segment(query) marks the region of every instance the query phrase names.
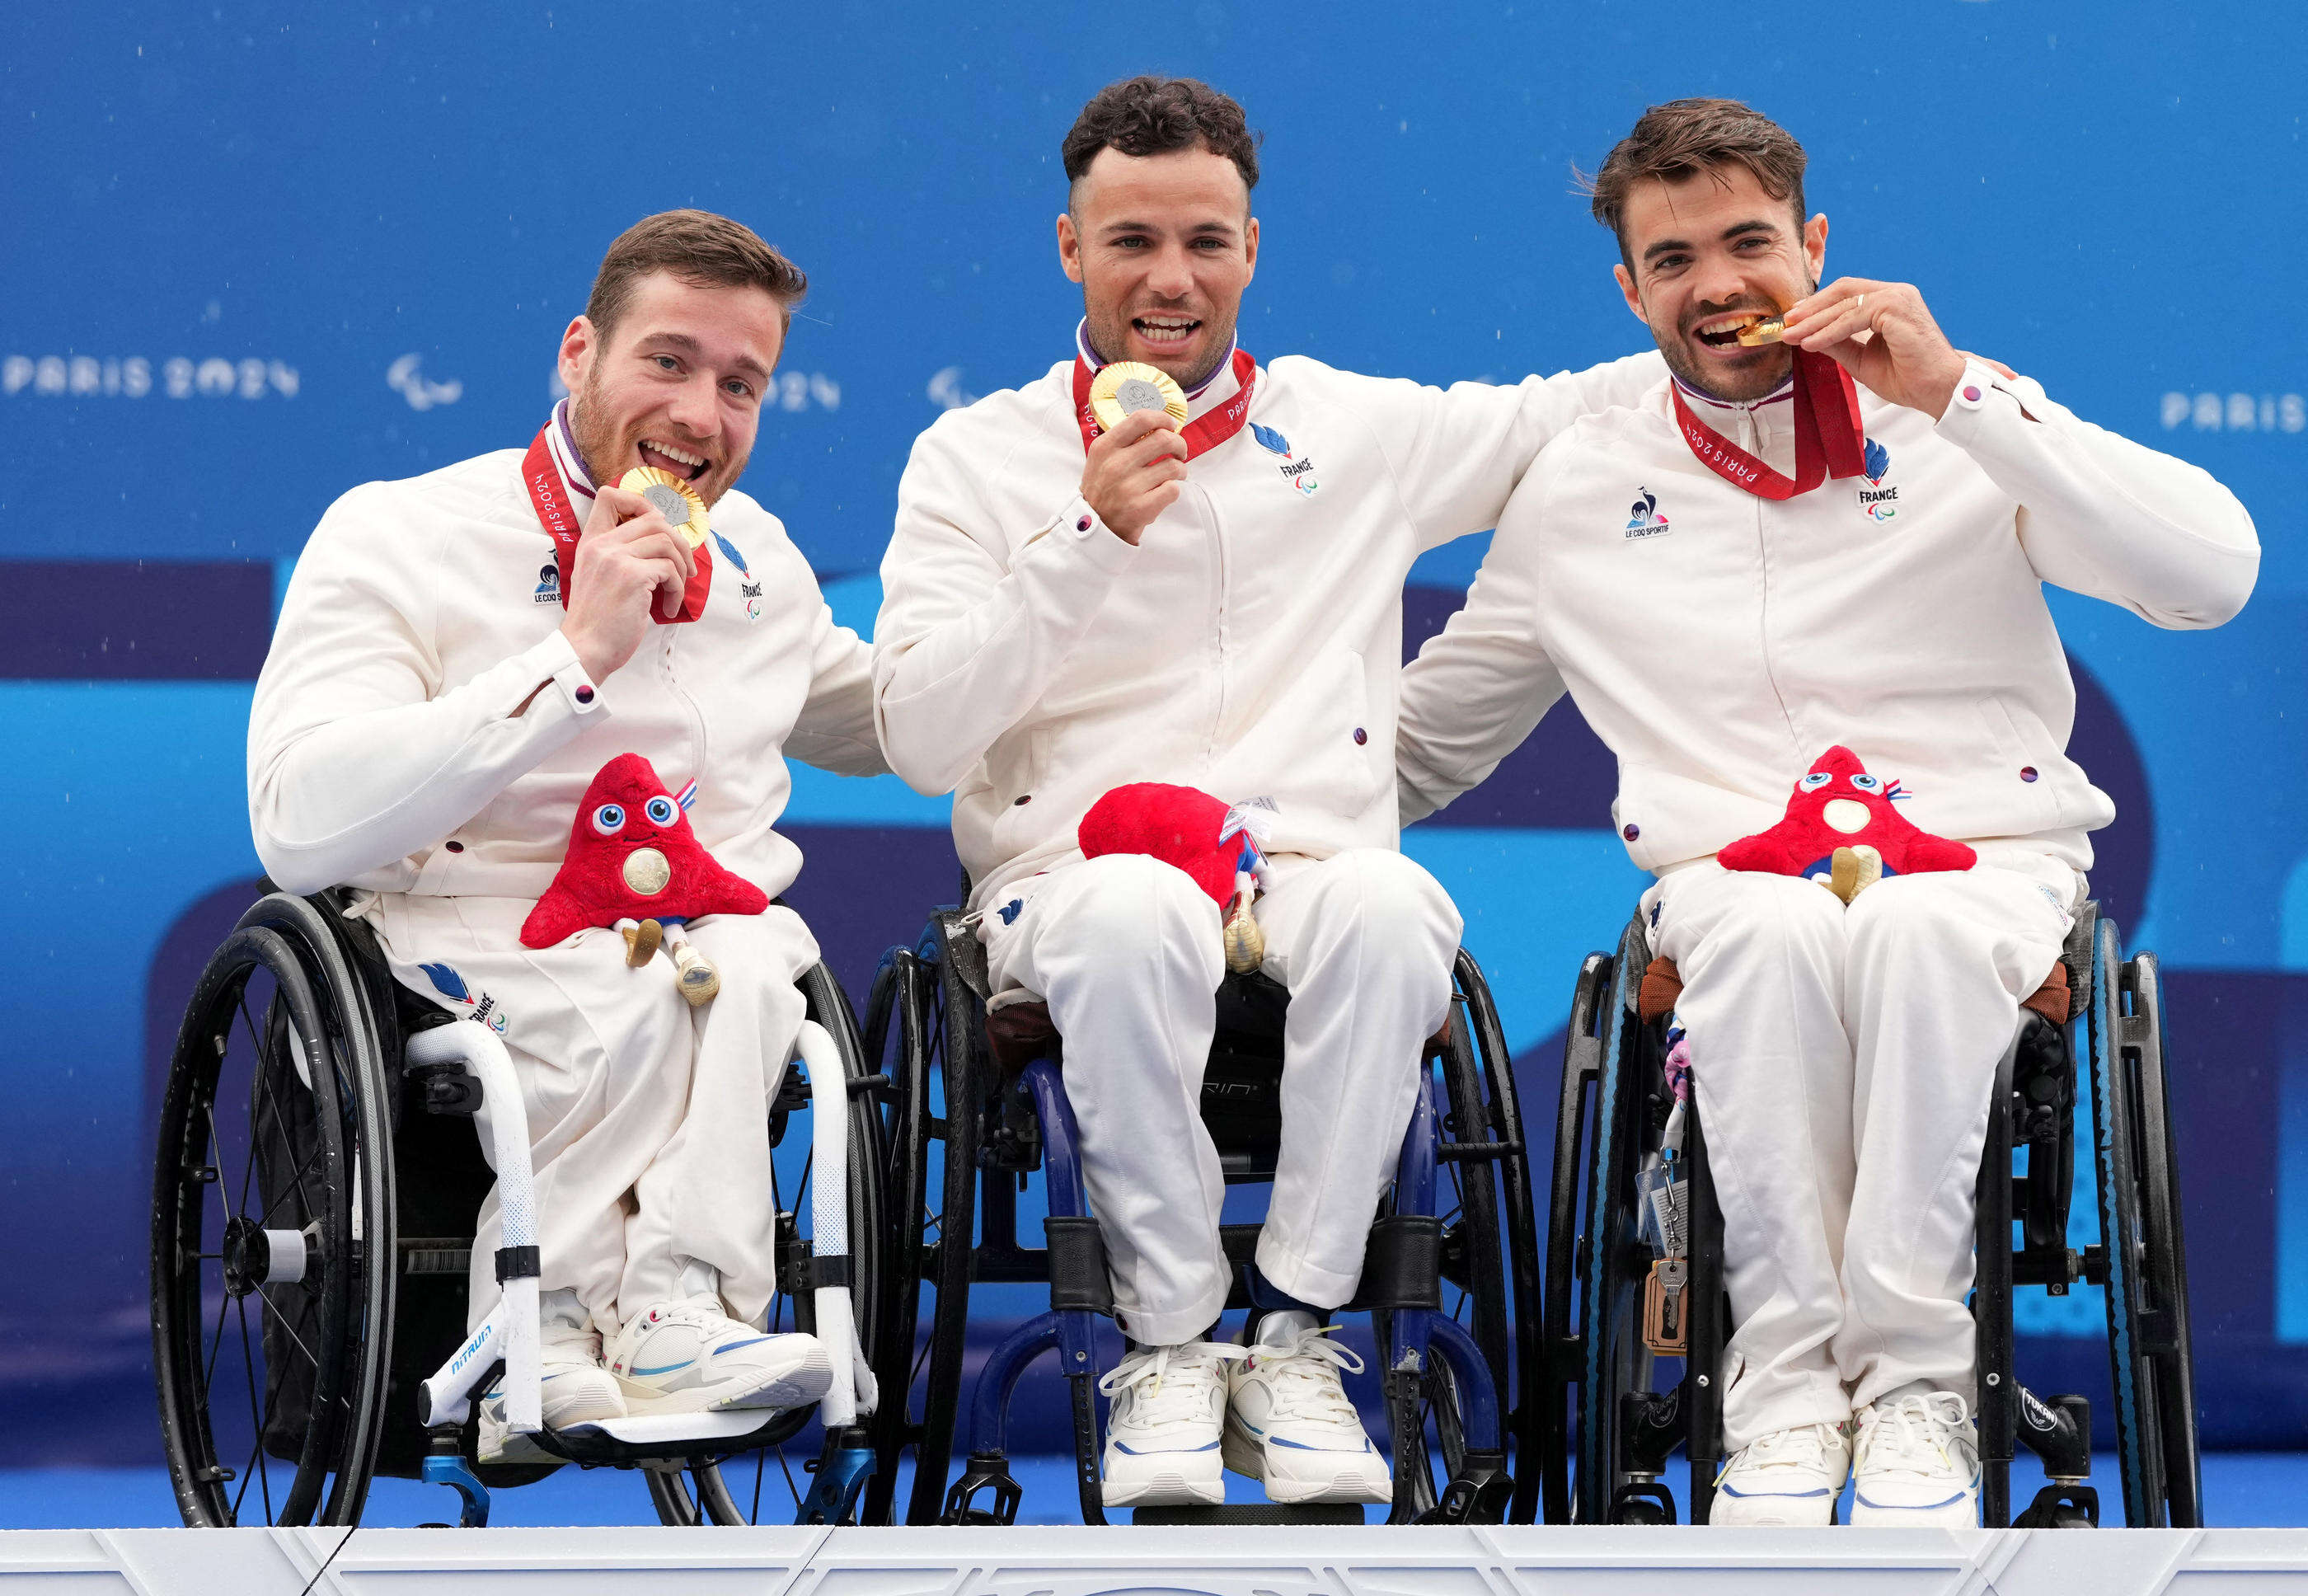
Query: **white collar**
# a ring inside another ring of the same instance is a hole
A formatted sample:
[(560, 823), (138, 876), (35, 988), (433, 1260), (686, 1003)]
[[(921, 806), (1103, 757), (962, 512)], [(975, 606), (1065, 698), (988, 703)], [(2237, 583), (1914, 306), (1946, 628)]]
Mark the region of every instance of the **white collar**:
[(571, 421), (572, 400), (566, 396), (555, 404), (547, 429), (547, 445), (573, 496), (590, 503), (595, 496), (595, 484), (576, 444)]
[(1791, 372), (1787, 378), (1768, 393), (1755, 400), (1741, 401), (1722, 400), (1709, 394), (1677, 376), (1672, 376), (1671, 380), (1694, 410), (1701, 412), (1713, 411), (1727, 418), (1737, 414), (1760, 412), (1766, 407), (1789, 402), (1793, 396), (1793, 376)]

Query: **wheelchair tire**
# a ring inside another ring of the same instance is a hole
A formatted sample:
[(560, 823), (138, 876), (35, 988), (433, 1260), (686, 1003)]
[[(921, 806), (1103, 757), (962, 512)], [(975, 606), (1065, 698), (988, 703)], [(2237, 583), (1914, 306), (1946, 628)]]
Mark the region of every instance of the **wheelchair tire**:
[[(868, 1012), (869, 1043), (897, 1042), (895, 1102), (890, 1123), (891, 1159), (889, 1324), (876, 1371), (883, 1404), (874, 1433), (878, 1456), (862, 1515), (870, 1523), (937, 1523), (943, 1513), (962, 1385), (974, 1241), (980, 1109), (988, 1062), (982, 1057), (980, 1006), (942, 946), (948, 916), (934, 916), (917, 948), (894, 950)], [(914, 1479), (900, 1522), (894, 1495), (899, 1462), (908, 1445), (914, 1449)], [(919, 1327), (920, 1290), (926, 1283), (934, 1293), (926, 1334)], [(933, 1143), (943, 1147), (933, 1209), (931, 1159)]]
[(2120, 1467), (2127, 1524), (2133, 1528), (2197, 1527), (2202, 1520), (2183, 1240), (2168, 1102), (2160, 988), (2153, 953), (2123, 962), (2115, 927), (2103, 919), (2097, 928), (2090, 1033), (2091, 1085), (2096, 1122), (2095, 1169), (2107, 1271), (2106, 1296)]
[[(861, 1348), (870, 1367), (875, 1365), (883, 1332), (880, 1285), (886, 1273), (891, 1226), (883, 1201), (889, 1184), (889, 1152), (880, 1110), (866, 1079), (870, 1072), (848, 999), (831, 971), (820, 963), (800, 979), (809, 1018), (826, 1029), (840, 1055), (848, 1090), (848, 1197), (852, 1311)], [(761, 1446), (737, 1455), (694, 1462), (687, 1471), (644, 1469), (653, 1505), (662, 1523), (675, 1527), (792, 1523), (807, 1488), (793, 1484), (793, 1472), (781, 1450), (815, 1418), (814, 1407), (788, 1411)], [(776, 1194), (779, 1212), (797, 1216), (792, 1228), (780, 1227), (796, 1249), (792, 1258), (780, 1258), (779, 1279), (766, 1320), (771, 1332), (814, 1324), (799, 1222), (811, 1213), (813, 1172), (805, 1156), (801, 1181), (793, 1191)], [(805, 1150), (810, 1130), (788, 1109), (772, 1112), (773, 1182), (776, 1150), (798, 1134)], [(779, 1462), (786, 1488), (769, 1498), (769, 1517), (762, 1517), (771, 1459)]]
[[(159, 1117), (151, 1277), (154, 1354), (163, 1442), (181, 1514), (192, 1525), (357, 1523), (373, 1465), (392, 1327), (392, 1191), (386, 1109), (373, 1020), (330, 926), (303, 900), (275, 893), (254, 905), (202, 972), (178, 1035)], [(253, 980), (266, 1018), (260, 1026), (247, 1003)], [(294, 1465), (275, 1492), (274, 1459)]]

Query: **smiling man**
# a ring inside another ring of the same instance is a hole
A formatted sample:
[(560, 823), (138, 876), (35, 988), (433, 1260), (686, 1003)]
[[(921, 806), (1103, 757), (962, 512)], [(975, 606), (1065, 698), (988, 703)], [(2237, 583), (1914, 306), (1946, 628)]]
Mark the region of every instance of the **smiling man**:
[[(1424, 1040), (1445, 1019), (1460, 918), (1437, 884), (1399, 852), (1391, 759), (1402, 584), (1420, 551), (1489, 526), (1535, 453), (1580, 412), (1632, 401), (1660, 371), (1653, 357), (1517, 386), (1432, 388), (1356, 375), (1294, 356), (1261, 367), (1236, 342), (1237, 314), (1259, 259), (1255, 145), (1239, 105), (1200, 82), (1140, 77), (1113, 84), (1089, 102), (1062, 146), (1070, 202), (1055, 223), (1059, 265), (1082, 289), (1085, 312), (1066, 358), (1025, 385), (949, 413), (918, 440), (904, 477), (874, 648), (879, 715), (893, 767), (920, 791), (955, 793), (953, 824), (996, 987), (1043, 996), (1064, 1036), (1085, 1167), (1132, 1351), (1115, 1372), (1104, 1494), (1111, 1505), (1222, 1500), (1221, 1461), (1261, 1476), (1276, 1501), (1386, 1500), (1389, 1479), (1339, 1385), (1346, 1350), (1321, 1333), (1357, 1285), (1368, 1228), (1411, 1112)], [(1267, 973), (1289, 989), (1279, 1158), (1257, 1261), (1271, 1310), (1245, 1329), (1255, 1356), (1212, 1341), (1230, 1279), (1219, 1240), (1221, 1165), (1196, 1111), (1222, 970), (1219, 910), (1187, 873), (1139, 853), (1083, 858), (1076, 828), (1103, 793), (1146, 781), (1195, 788), (1261, 814), (1271, 888), (1258, 903)], [(1111, 360), (1155, 366), (1184, 392), (1186, 420), (1143, 410), (1101, 433), (1086, 401), (1096, 372)]]
[[(559, 372), (571, 392), (528, 447), (487, 453), (420, 478), (358, 487), (330, 508), (299, 559), (251, 712), (248, 786), (257, 852), (276, 883), (292, 892), (349, 884), (404, 986), (501, 1032), (521, 1077), (533, 1152), (545, 1313), (545, 1419), (551, 1428), (633, 1413), (798, 1405), (822, 1393), (830, 1371), (814, 1338), (760, 1334), (775, 1268), (766, 1110), (804, 1017), (795, 979), (818, 959), (810, 933), (787, 909), (695, 919), (685, 934), (722, 974), (719, 996), (693, 1010), (665, 958), (628, 969), (622, 936), (603, 927), (531, 952), (520, 940), (525, 918), (556, 876), (589, 780), (621, 753), (646, 756), (719, 863), (774, 896), (797, 875), (800, 852), (772, 828), (791, 790), (785, 753), (848, 774), (880, 772), (866, 644), (833, 622), (808, 566), (778, 521), (733, 487), (745, 470), (804, 274), (739, 223), (684, 210), (648, 218), (616, 239), (560, 347)], [(709, 506), (710, 533), (694, 548), (647, 498), (608, 484), (643, 464), (682, 479)], [(478, 1325), (495, 1299), (496, 1198), (490, 1196), (472, 1253), (470, 1316)], [(542, 1457), (523, 1437), (508, 1442), (495, 1392), (480, 1406), (483, 1461)]]
[[(1613, 819), (1634, 862), (1659, 877), (1641, 901), (1654, 953), (1678, 967), (1692, 1075), (1718, 1195), (1734, 1329), (1722, 1373), (1727, 1449), (1712, 1523), (1826, 1524), (1849, 1471), (1857, 1524), (1976, 1523), (1972, 1210), (1991, 1081), (2026, 1000), (2054, 968), (2111, 803), (2066, 754), (2075, 693), (2042, 587), (2046, 582), (2115, 603), (2162, 627), (2217, 626), (2241, 608), (2255, 580), (2259, 546), (2243, 507), (2205, 472), (2092, 427), (2021, 379), (1952, 349), (1911, 285), (1845, 277), (1822, 289), (1828, 219), (1804, 215), (1804, 151), (1781, 127), (1735, 101), (1688, 99), (1649, 109), (1597, 175), (1593, 212), (1618, 238), (1617, 285), (1675, 373), (1626, 409), (1581, 421), (1546, 451), (1509, 504), (1466, 606), (1403, 674), (1399, 758), (1403, 814), (1417, 818), (1483, 780), (1567, 688), (1620, 765)], [(1726, 849), (1833, 785), (1822, 815), (1844, 834), (1888, 795), (1921, 830), (1969, 845), (1847, 897), (1810, 878), (1829, 859), (1794, 858), (1786, 876)], [(1786, 342), (1749, 346), (1738, 334), (1784, 312)]]

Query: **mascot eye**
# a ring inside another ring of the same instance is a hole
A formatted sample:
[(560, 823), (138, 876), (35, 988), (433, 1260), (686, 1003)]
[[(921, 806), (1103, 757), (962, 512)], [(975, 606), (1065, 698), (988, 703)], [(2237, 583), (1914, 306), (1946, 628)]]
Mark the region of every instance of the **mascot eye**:
[(1882, 785), (1879, 778), (1868, 773), (1861, 772), (1850, 777), (1851, 784), (1858, 789), (1865, 792), (1873, 793), (1879, 791)]
[(677, 812), (676, 807), (670, 798), (663, 795), (658, 795), (649, 799), (645, 807), (645, 814), (650, 822), (660, 827), (669, 825), (675, 819)]
[(625, 813), (622, 806), (609, 802), (598, 807), (592, 817), (594, 826), (597, 832), (604, 836), (612, 835), (621, 830), (625, 821)]
[(1806, 774), (1798, 784), (1803, 790), (1816, 790), (1828, 783), (1831, 779), (1830, 773), (1822, 772), (1816, 772)]

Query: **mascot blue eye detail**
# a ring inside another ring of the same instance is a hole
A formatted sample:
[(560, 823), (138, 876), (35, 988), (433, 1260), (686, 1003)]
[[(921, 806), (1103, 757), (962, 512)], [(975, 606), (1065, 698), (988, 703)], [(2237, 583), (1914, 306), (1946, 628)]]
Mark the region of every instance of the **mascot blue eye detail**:
[(671, 798), (659, 794), (649, 799), (645, 807), (645, 815), (650, 823), (660, 827), (671, 824), (676, 815), (676, 808)]
[(599, 807), (593, 814), (592, 822), (596, 832), (604, 836), (613, 835), (622, 829), (625, 821), (625, 813), (621, 805), (607, 803)]
[(1804, 776), (1799, 784), (1800, 789), (1806, 791), (1816, 790), (1827, 784), (1831, 779), (1830, 772), (1815, 772)]
[(1849, 779), (1853, 786), (1859, 790), (1872, 794), (1880, 791), (1882, 784), (1880, 779), (1869, 773), (1860, 772), (1852, 775)]

